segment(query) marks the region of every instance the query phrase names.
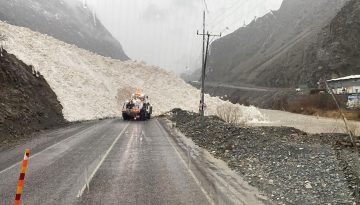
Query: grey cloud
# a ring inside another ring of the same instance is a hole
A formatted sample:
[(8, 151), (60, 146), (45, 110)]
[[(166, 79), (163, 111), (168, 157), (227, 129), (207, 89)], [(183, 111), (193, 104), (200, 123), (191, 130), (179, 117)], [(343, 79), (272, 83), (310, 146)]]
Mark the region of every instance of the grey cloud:
[[(132, 59), (143, 60), (148, 63), (159, 66), (166, 69), (178, 72), (182, 72), (188, 67), (193, 69), (199, 67), (199, 62), (201, 50), (201, 38), (196, 35), (196, 30), (201, 29), (202, 22), (203, 0), (86, 0), (94, 5), (98, 5), (97, 11), (98, 16), (119, 41), (120, 41), (126, 52)], [(241, 26), (246, 19), (246, 23), (255, 16), (267, 13), (271, 9), (277, 9), (281, 0), (207, 0), (210, 12), (207, 17), (208, 21), (207, 25), (211, 32), (217, 33), (223, 31), (225, 27), (230, 27), (232, 31)], [(229, 12), (234, 4), (242, 4), (238, 12)], [(210, 20), (217, 19), (215, 23)], [(271, 6), (269, 2), (274, 2)]]
[(150, 3), (146, 8), (143, 13), (142, 15), (142, 19), (145, 21), (152, 22), (152, 21), (157, 22), (162, 20), (167, 17), (169, 13), (168, 10), (160, 8), (160, 7), (152, 3)]

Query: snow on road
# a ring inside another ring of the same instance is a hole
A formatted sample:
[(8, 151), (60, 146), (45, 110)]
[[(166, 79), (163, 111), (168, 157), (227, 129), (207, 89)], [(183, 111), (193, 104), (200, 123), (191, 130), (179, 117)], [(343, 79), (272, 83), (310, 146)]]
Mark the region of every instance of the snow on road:
[[(59, 100), (63, 106), (64, 117), (70, 121), (96, 119), (96, 118), (120, 116), (121, 104), (125, 97), (124, 93), (139, 88), (148, 94), (153, 105), (155, 114), (160, 114), (168, 111), (174, 108), (180, 108), (192, 111), (197, 111), (199, 102), (199, 91), (186, 83), (178, 77), (157, 67), (147, 65), (143, 62), (129, 61), (124, 62), (101, 56), (55, 39), (49, 36), (34, 32), (26, 28), (14, 26), (0, 21), (0, 32), (7, 36), (6, 49), (28, 64), (33, 65), (35, 70), (40, 72), (48, 82), (51, 87), (57, 95)], [(262, 122), (266, 120), (263, 114), (257, 109), (253, 107), (247, 107), (236, 105), (241, 107), (243, 121)], [(214, 114), (217, 106), (229, 102), (225, 102), (217, 98), (207, 96), (206, 100), (208, 107), (207, 114)]]

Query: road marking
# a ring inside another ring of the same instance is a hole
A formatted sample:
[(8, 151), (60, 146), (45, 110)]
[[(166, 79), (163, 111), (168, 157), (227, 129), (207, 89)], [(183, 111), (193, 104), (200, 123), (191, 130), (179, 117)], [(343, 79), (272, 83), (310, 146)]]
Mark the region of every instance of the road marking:
[(130, 123), (128, 122), (126, 126), (124, 128), (116, 138), (109, 148), (108, 148), (106, 152), (97, 166), (85, 183), (84, 185), (79, 192), (77, 196), (78, 198), (81, 197), (87, 186), (88, 183), (89, 185), (92, 179), (95, 175), (98, 170), (114, 146), (127, 129)]
[[(64, 139), (60, 141), (55, 144), (54, 144), (49, 147), (48, 147), (45, 149), (29, 157), (29, 159), (33, 158), (50, 149), (64, 142), (65, 141), (80, 135), (86, 132), (95, 126), (98, 125), (97, 123), (79, 132)], [(0, 174), (1, 174), (21, 164), (21, 162), (18, 162), (14, 164), (1, 171), (0, 170)]]
[(193, 172), (187, 165), (186, 161), (182, 158), (180, 153), (176, 148), (174, 144), (170, 141), (168, 134), (164, 129), (157, 119), (156, 122), (158, 126), (165, 136), (165, 137), (169, 143), (175, 151), (186, 169), (187, 169), (190, 174), (195, 181), (196, 183), (204, 194), (207, 199), (211, 205), (215, 205), (216, 203), (214, 202), (206, 191), (201, 184), (201, 183)]

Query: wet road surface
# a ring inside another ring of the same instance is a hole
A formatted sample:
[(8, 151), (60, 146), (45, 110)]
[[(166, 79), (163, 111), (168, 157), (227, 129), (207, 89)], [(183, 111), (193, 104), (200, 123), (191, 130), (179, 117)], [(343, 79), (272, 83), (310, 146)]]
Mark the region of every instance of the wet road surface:
[[(22, 196), (22, 204), (30, 205), (49, 204), (75, 204), (79, 205), (92, 204), (232, 204), (262, 204), (265, 200), (259, 196), (257, 192), (243, 182), (239, 182), (234, 178), (227, 177), (231, 182), (225, 182), (221, 178), (226, 173), (215, 167), (214, 162), (204, 162), (196, 164), (196, 155), (191, 163), (191, 154), (184, 152), (184, 146), (171, 135), (157, 119), (144, 122), (125, 122), (120, 119), (111, 119), (73, 126), (50, 133), (46, 136), (12, 149), (0, 152), (0, 188), (1, 204), (13, 204), (17, 182), (20, 170), (23, 148), (28, 147), (32, 148)], [(199, 161), (204, 156), (197, 156)], [(224, 200), (229, 195), (232, 199)]]

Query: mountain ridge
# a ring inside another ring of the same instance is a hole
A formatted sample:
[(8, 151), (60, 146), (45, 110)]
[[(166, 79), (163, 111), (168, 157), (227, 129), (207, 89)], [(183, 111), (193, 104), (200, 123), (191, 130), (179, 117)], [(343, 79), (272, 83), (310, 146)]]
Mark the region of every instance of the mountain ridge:
[(125, 53), (121, 45), (101, 23), (93, 12), (87, 8), (84, 8), (80, 1), (60, 0), (51, 1), (45, 0), (16, 0), (10, 1), (4, 0), (0, 0), (0, 20), (5, 21), (13, 25), (27, 27), (35, 31), (52, 36), (62, 41), (75, 45), (79, 47), (99, 54), (104, 56), (122, 60), (128, 60), (129, 58)]
[[(333, 60), (336, 56), (336, 48), (328, 46), (336, 42), (330, 39), (337, 39), (332, 32), (335, 28), (341, 31), (347, 25), (343, 23), (336, 23), (337, 18), (351, 20), (355, 26), (348, 26), (348, 30), (353, 30), (353, 36), (357, 36), (356, 31), (359, 31), (356, 26), (358, 22), (354, 16), (359, 15), (358, 7), (359, 3), (355, 0), (343, 0), (339, 1), (333, 0), (322, 0), (316, 1), (306, 0), (302, 1), (290, 0), (285, 0), (278, 11), (273, 11), (260, 18), (256, 19), (247, 26), (239, 29), (232, 33), (214, 42), (211, 48), (208, 71), (207, 76), (210, 81), (226, 83), (235, 85), (244, 83), (270, 87), (295, 87), (306, 84), (310, 87), (315, 87), (318, 81), (325, 78), (344, 76), (355, 72), (360, 71), (356, 60), (359, 56), (356, 47), (352, 47), (348, 53), (344, 52), (338, 61)], [(349, 72), (350, 69), (341, 69), (338, 64), (341, 59), (347, 59), (350, 55), (354, 56), (349, 61), (348, 65), (352, 67), (352, 72)], [(342, 38), (343, 41), (339, 41), (340, 47), (350, 43)], [(352, 17), (345, 12), (341, 11), (346, 8), (352, 13)], [(360, 38), (354, 37), (355, 40)]]

